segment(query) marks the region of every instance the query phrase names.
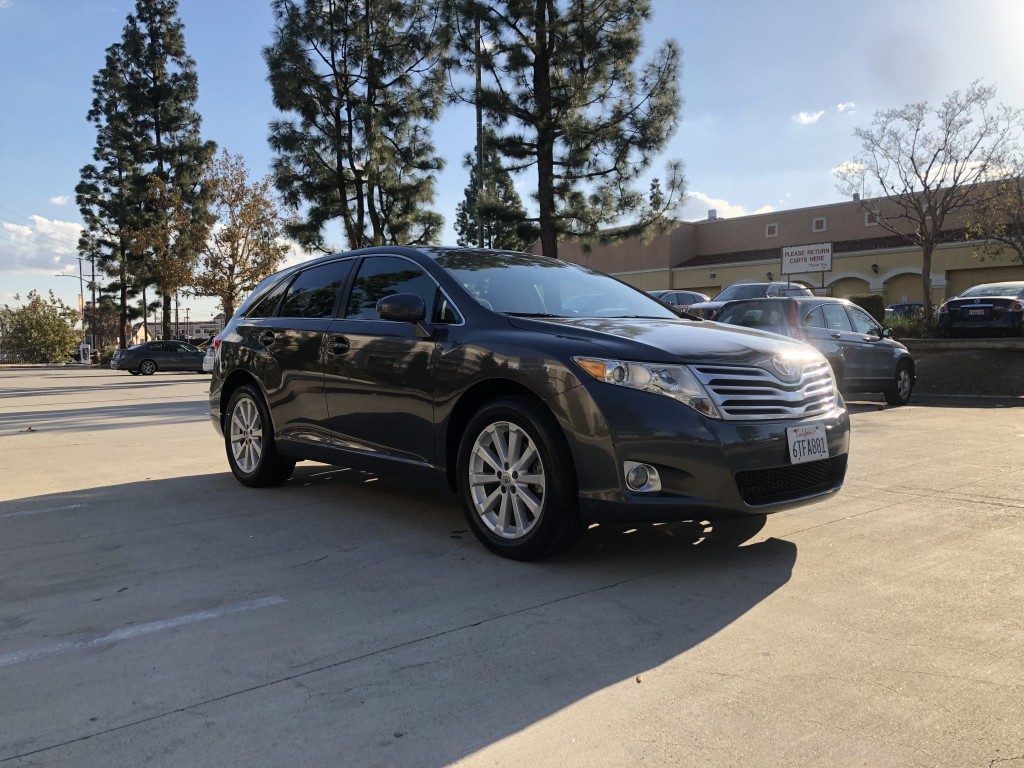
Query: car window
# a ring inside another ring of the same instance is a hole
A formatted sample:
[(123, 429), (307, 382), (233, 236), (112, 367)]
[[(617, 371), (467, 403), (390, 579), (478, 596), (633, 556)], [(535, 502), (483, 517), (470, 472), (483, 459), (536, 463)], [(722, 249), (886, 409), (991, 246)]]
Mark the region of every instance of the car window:
[(748, 299), (761, 297), (765, 295), (765, 287), (762, 285), (750, 284), (738, 284), (726, 288), (715, 297), (713, 301), (720, 301)]
[(805, 326), (812, 327), (825, 328), (826, 326), (824, 317), (821, 306), (816, 306), (805, 315), (803, 322)]
[(493, 311), (515, 315), (532, 315), (578, 317), (649, 317), (679, 320), (677, 313), (643, 292), (611, 277), (564, 260), (519, 253), (494, 251), (490, 252), (447, 252), (435, 260), (480, 305)]
[(847, 306), (846, 308), (853, 324), (854, 330), (859, 333), (881, 335), (881, 329), (870, 315), (858, 306)]
[(196, 353), (200, 351), (197, 348), (191, 345), (182, 343), (178, 345), (177, 352), (188, 353)]
[(825, 320), (825, 327), (831, 330), (848, 331), (853, 331), (852, 325), (843, 306), (836, 304), (821, 305)]
[(145, 350), (151, 352), (161, 352), (165, 351), (164, 344), (159, 342), (151, 343), (146, 347), (144, 347)]
[(352, 268), (352, 259), (346, 259), (317, 266), (302, 271), (290, 285), (278, 313), (279, 317), (322, 318), (332, 316), (336, 299)]
[(288, 285), (288, 280), (281, 280), (275, 287), (258, 300), (250, 310), (244, 311), (244, 315), (249, 318), (260, 318), (269, 317), (273, 315)]
[(345, 316), (350, 319), (375, 320), (379, 319), (376, 309), (377, 302), (386, 296), (403, 293), (417, 294), (424, 300), (427, 318), (434, 318), (434, 308), (437, 300), (438, 286), (422, 267), (407, 259), (394, 256), (374, 256), (365, 258), (360, 267), (350, 295)]

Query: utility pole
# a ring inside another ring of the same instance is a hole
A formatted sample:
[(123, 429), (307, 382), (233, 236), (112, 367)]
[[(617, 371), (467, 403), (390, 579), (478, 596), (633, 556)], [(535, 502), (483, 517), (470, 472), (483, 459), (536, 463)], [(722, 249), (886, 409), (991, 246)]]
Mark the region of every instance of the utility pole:
[(475, 83), (476, 93), (475, 97), (476, 119), (477, 173), (477, 190), (476, 213), (478, 224), (478, 247), (485, 248), (484, 233), (484, 224), (480, 209), (484, 189), (483, 172), (483, 117), (481, 100), (482, 82), (482, 47), (480, 18), (477, 14), (475, 21)]

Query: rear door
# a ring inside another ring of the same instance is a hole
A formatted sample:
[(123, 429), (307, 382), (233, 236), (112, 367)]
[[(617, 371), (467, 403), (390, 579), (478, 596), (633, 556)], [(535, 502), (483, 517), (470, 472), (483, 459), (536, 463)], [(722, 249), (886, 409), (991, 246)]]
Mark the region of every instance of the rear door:
[(262, 358), (260, 377), (265, 387), (277, 434), (282, 439), (317, 445), (326, 448), (330, 441), (327, 423), (327, 411), (324, 390), (323, 351), (324, 336), (332, 321), (340, 295), (351, 272), (355, 260), (350, 258), (318, 265), (299, 271), (287, 288), (276, 312), (260, 321), (252, 330)]

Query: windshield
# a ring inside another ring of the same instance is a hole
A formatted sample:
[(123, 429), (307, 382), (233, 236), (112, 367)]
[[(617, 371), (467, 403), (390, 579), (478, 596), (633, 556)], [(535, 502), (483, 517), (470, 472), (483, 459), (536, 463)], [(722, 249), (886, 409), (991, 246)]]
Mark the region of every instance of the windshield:
[(751, 284), (739, 284), (728, 287), (721, 292), (712, 300), (717, 301), (726, 301), (756, 298), (764, 296), (767, 290), (767, 286)]
[(969, 297), (986, 296), (990, 297), (1007, 296), (1016, 296), (1024, 292), (1024, 284), (1018, 283), (1013, 283), (1009, 284), (991, 284), (975, 286), (964, 291), (960, 295), (960, 297)]
[(644, 293), (609, 276), (563, 260), (527, 254), (486, 251), (453, 251), (439, 253), (436, 263), (450, 273), (459, 284), (484, 307), (506, 314), (539, 317), (639, 317), (679, 319), (674, 312)]

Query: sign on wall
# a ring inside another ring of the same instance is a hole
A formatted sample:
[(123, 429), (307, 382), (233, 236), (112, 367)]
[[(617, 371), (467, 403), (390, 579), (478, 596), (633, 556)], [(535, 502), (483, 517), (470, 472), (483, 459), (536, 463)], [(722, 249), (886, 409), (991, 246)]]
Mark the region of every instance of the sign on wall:
[(831, 271), (832, 251), (832, 243), (822, 243), (818, 244), (783, 247), (782, 254), (781, 274), (789, 274), (809, 272), (822, 272)]

